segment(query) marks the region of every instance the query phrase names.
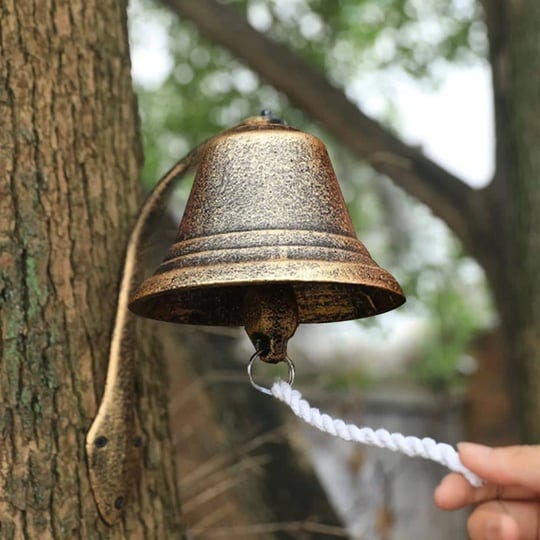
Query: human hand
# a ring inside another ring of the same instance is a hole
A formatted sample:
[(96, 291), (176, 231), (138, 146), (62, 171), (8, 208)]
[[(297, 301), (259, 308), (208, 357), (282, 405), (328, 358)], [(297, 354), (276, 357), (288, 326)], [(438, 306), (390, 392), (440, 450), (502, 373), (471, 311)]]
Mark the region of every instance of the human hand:
[(540, 446), (518, 446), (495, 448), (469, 443), (459, 443), (458, 448), (460, 459), (464, 465), (488, 483), (475, 489), (461, 474), (454, 473), (447, 475), (434, 492), (435, 503), (443, 510), (454, 510), (473, 504), (477, 505), (468, 520), (467, 527), (471, 540), (540, 540)]

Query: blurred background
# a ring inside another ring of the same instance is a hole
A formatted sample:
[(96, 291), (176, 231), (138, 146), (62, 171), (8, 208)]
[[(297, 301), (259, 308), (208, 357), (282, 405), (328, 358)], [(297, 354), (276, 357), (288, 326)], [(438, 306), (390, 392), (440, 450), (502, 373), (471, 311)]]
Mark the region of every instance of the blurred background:
[[(383, 175), (370, 159), (362, 159), (341, 133), (339, 119), (329, 129), (323, 117), (305, 107), (265, 71), (269, 58), (246, 59), (223, 46), (228, 38), (244, 51), (254, 47), (250, 35), (224, 21), (225, 38), (208, 23), (216, 14), (206, 8), (213, 3), (265, 38), (281, 44), (279, 63), (290, 55), (315, 71), (384, 130), (402, 140), (411, 151), (435, 163), (475, 193), (485, 192), (496, 171), (494, 98), (485, 14), (476, 0), (230, 0), (222, 3), (131, 0), (129, 12), (133, 77), (138, 94), (145, 159), (142, 181), (147, 189), (192, 147), (214, 134), (268, 108), (291, 125), (319, 136), (326, 143), (355, 227), (374, 259), (398, 278), (408, 302), (398, 310), (368, 320), (300, 327), (289, 348), (297, 367), (296, 385), (315, 406), (353, 422), (453, 443), (465, 439), (500, 445), (519, 439), (506, 378), (500, 310), (482, 257), (463, 244), (463, 230), (456, 237), (452, 220), (441, 220), (440, 202), (428, 192), (419, 198), (391, 172)], [(177, 361), (170, 364), (172, 429), (177, 456), (178, 478), (188, 535), (193, 538), (260, 538), (465, 539), (466, 512), (444, 513), (435, 508), (431, 493), (446, 471), (432, 463), (341, 442), (300, 425), (281, 405), (252, 391), (244, 371), (253, 348), (241, 329), (168, 328)], [(160, 229), (174, 236), (190, 187), (185, 184), (174, 193)], [(330, 115), (336, 104), (331, 94), (317, 106)], [(270, 382), (277, 372), (260, 368), (260, 381)], [(163, 249), (149, 256), (153, 265), (159, 262)], [(462, 209), (474, 221), (470, 207)]]

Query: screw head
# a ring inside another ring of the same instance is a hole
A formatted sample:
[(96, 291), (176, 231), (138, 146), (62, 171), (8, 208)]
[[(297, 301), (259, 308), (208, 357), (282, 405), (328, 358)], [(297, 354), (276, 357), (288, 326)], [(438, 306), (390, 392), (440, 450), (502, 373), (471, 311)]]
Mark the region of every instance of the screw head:
[(99, 436), (95, 439), (94, 443), (97, 448), (101, 448), (105, 447), (108, 443), (108, 441), (107, 437), (103, 436)]

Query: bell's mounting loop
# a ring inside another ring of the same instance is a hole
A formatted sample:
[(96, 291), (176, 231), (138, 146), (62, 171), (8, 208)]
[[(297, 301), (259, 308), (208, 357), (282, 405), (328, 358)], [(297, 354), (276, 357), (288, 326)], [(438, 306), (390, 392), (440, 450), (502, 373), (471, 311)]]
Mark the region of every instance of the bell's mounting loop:
[[(258, 384), (254, 381), (252, 372), (253, 366), (255, 362), (261, 356), (261, 351), (256, 351), (252, 356), (249, 361), (247, 368), (248, 377), (251, 384), (254, 388), (262, 393), (269, 395), (273, 395), (270, 389), (265, 387)], [(288, 367), (288, 374), (287, 383), (292, 386), (295, 376), (295, 368), (294, 364), (290, 358), (286, 356), (285, 361)]]

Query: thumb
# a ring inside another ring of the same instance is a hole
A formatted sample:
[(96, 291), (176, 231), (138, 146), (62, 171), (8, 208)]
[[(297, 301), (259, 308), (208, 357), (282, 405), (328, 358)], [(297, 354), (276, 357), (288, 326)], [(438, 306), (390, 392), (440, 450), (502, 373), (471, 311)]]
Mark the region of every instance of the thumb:
[(485, 480), (491, 483), (507, 486), (522, 486), (540, 492), (540, 446), (515, 446), (495, 448), (471, 443), (458, 443), (458, 449), (460, 458), (465, 466)]

